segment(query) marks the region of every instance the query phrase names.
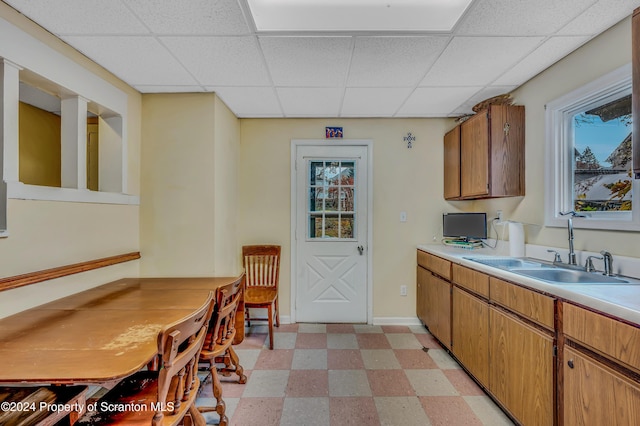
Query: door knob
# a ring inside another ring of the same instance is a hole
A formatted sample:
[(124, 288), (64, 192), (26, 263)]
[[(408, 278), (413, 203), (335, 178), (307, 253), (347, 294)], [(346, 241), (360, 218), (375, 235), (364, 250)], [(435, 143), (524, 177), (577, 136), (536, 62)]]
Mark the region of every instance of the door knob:
[(365, 248), (361, 245), (360, 244), (357, 248), (359, 252), (360, 255), (363, 255), (364, 249)]

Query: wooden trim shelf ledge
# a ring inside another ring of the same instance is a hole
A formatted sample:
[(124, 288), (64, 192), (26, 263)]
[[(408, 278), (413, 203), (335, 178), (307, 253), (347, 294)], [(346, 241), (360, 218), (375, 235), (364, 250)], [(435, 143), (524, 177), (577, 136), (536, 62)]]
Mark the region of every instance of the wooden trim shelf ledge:
[(0, 278), (0, 291), (12, 289), (32, 284), (66, 276), (130, 261), (139, 259), (141, 257), (140, 252), (132, 252), (123, 254), (58, 267), (48, 269), (4, 278)]

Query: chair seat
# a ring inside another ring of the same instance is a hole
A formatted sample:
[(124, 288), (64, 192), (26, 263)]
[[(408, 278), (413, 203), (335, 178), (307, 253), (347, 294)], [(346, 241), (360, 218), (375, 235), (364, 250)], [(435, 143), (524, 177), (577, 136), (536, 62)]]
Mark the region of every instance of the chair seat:
[[(152, 424), (152, 420), (155, 414), (155, 405), (157, 401), (158, 383), (158, 371), (140, 371), (120, 382), (97, 402), (97, 412), (88, 412), (79, 420), (78, 425), (103, 425), (116, 424), (133, 426), (138, 425), (148, 426)], [(162, 420), (162, 425), (172, 426), (181, 423), (185, 415), (194, 404), (200, 383), (196, 376), (194, 389), (190, 392), (186, 401), (181, 401), (180, 406), (175, 413), (171, 410), (173, 403), (167, 403), (163, 410), (164, 416)], [(168, 394), (174, 394), (177, 380), (174, 380)]]
[(267, 305), (272, 303), (276, 299), (278, 294), (276, 288), (271, 288), (247, 287), (245, 291), (244, 299), (245, 305)]

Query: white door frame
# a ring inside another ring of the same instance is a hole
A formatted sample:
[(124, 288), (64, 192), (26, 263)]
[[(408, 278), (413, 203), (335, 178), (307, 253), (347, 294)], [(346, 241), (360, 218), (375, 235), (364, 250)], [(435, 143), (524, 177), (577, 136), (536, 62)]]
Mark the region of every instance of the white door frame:
[(297, 268), (297, 241), (296, 236), (297, 200), (296, 177), (297, 147), (302, 146), (320, 146), (324, 147), (331, 146), (367, 146), (367, 152), (368, 195), (367, 206), (367, 246), (365, 251), (367, 258), (367, 324), (373, 324), (373, 208), (373, 140), (367, 139), (342, 139), (338, 140), (322, 139), (291, 139), (291, 212), (290, 223), (291, 229), (290, 234), (291, 238), (290, 283), (290, 297), (291, 301), (290, 318), (291, 323), (296, 323)]

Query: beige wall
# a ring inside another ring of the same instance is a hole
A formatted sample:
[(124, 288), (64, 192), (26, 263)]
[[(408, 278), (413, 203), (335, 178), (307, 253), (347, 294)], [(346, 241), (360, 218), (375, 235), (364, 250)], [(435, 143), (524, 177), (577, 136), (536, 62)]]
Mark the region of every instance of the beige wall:
[[(441, 119), (242, 119), (241, 123), (239, 229), (240, 245), (270, 243), (282, 245), (280, 308), (283, 315), (290, 315), (290, 266), (291, 253), (290, 240), (290, 152), (292, 139), (323, 139), (325, 126), (342, 126), (347, 139), (373, 139), (373, 243), (373, 281), (374, 317), (415, 317), (415, 245), (429, 241), (434, 234), (440, 239), (441, 212), (457, 210), (455, 206), (445, 202), (442, 196), (443, 179), (442, 172), (442, 137), (451, 120)], [(417, 137), (412, 149), (408, 149), (403, 139), (409, 131)], [(410, 293), (405, 297), (400, 296), (400, 285), (407, 285)], [(399, 217), (401, 211), (407, 211), (408, 221), (401, 224)]]
[[(544, 228), (544, 220), (545, 118), (545, 104), (631, 61), (631, 19), (627, 18), (530, 81), (513, 93), (515, 102), (526, 106), (526, 196), (513, 199), (483, 201), (475, 204), (474, 209), (486, 211), (492, 214), (498, 209), (503, 209), (505, 218), (538, 225), (525, 227), (527, 243), (566, 248), (568, 246), (566, 228)], [(575, 234), (575, 249), (597, 252), (605, 248), (614, 254), (638, 257), (638, 233), (589, 230), (576, 229)]]
[(61, 187), (61, 120), (60, 116), (25, 103), (20, 102), (19, 109), (19, 178), (21, 182), (28, 184)]
[[(120, 205), (22, 200), (10, 199), (7, 207), (9, 237), (0, 239), (0, 277), (6, 277), (140, 250), (139, 237), (139, 210), (137, 205)], [(128, 96), (127, 149), (129, 160), (127, 165), (130, 194), (139, 195), (140, 105), (140, 94), (121, 81), (6, 5), (0, 2), (0, 18), (5, 19), (125, 92)], [(27, 308), (122, 277), (138, 275), (138, 261), (127, 263), (12, 290), (0, 292), (0, 318)]]
[(238, 265), (236, 226), (236, 177), (238, 169), (239, 121), (213, 93), (202, 94), (152, 94), (143, 96), (142, 120), (143, 126), (141, 224), (142, 251), (141, 274), (145, 276), (193, 276), (234, 275), (240, 272)]

